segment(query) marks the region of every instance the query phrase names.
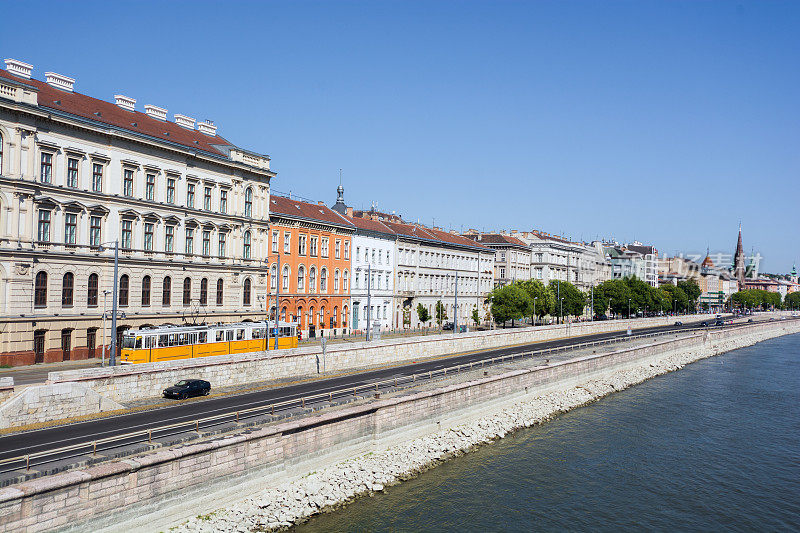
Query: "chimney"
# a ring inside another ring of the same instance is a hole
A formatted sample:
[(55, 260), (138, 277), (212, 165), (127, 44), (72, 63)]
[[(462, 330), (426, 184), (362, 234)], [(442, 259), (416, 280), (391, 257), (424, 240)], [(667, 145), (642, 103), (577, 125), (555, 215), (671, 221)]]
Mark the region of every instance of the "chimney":
[(325, 202), (323, 201), (318, 201), (318, 205), (323, 206), (325, 206)]
[(73, 92), (73, 90), (75, 79), (59, 74), (52, 72), (46, 72), (45, 75), (47, 83), (52, 86), (59, 89), (70, 92)]
[(130, 97), (123, 95), (119, 94), (114, 96), (116, 105), (120, 106), (119, 107), (128, 111), (135, 111), (135, 106), (136, 100)]
[(347, 207), (345, 212), (346, 216), (351, 217), (351, 219), (354, 215), (354, 208), (352, 207)]
[(145, 111), (147, 115), (161, 121), (166, 121), (167, 115), (167, 110), (150, 104), (144, 106)]
[(23, 78), (30, 79), (33, 67), (34, 66), (14, 59), (5, 59), (6, 70), (10, 73)]
[(176, 124), (187, 129), (194, 130), (195, 120), (194, 118), (179, 114), (174, 114), (174, 120)]
[(212, 120), (206, 120), (198, 123), (198, 129), (200, 132), (210, 136), (216, 136), (216, 127)]

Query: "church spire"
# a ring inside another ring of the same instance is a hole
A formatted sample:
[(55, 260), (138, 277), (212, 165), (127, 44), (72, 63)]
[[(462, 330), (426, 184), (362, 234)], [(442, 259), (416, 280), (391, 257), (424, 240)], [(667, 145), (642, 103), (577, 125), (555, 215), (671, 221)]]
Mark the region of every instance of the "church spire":
[(736, 249), (734, 256), (734, 261), (733, 276), (738, 280), (739, 290), (745, 289), (745, 275), (746, 273), (745, 258), (742, 241), (741, 223), (740, 221), (739, 228), (738, 239)]

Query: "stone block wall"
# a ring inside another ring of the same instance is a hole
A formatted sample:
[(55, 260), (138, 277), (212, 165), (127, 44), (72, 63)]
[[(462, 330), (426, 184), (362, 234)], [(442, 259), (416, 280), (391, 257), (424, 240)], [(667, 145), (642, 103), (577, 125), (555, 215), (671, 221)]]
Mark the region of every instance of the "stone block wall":
[(6, 401), (0, 407), (0, 428), (14, 427), (42, 421), (63, 419), (123, 408), (123, 406), (98, 394), (84, 384), (68, 382), (56, 384), (26, 387)]

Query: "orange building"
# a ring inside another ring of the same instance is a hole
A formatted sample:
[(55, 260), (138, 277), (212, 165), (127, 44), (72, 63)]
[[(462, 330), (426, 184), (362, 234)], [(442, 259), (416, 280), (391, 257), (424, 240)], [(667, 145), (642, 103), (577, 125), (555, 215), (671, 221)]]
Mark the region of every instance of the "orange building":
[(270, 226), (268, 256), (264, 259), (269, 262), (269, 306), (273, 317), (275, 312), (275, 298), (277, 292), (281, 320), (297, 321), (303, 336), (337, 335), (349, 332), (350, 289), (352, 237), (356, 228), (344, 217), (321, 203), (316, 204), (273, 195), (270, 200)]

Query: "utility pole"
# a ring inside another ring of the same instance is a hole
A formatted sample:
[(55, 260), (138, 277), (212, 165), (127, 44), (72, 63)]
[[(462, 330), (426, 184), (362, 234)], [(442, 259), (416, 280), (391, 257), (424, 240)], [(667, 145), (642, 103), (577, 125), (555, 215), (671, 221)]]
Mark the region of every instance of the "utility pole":
[(116, 362), (117, 342), (117, 321), (118, 299), (118, 258), (119, 244), (118, 240), (115, 240), (114, 267), (114, 275), (113, 298), (112, 306), (113, 310), (112, 319), (111, 345), (110, 366), (115, 366)]
[(371, 337), (372, 318), (371, 311), (371, 263), (368, 263), (367, 282), (367, 316), (366, 341), (368, 342)]
[(590, 321), (593, 321), (594, 314), (594, 310), (593, 291), (593, 284), (591, 287), (591, 314)]
[(455, 275), (455, 284), (454, 307), (454, 336), (458, 330), (458, 299), (457, 293), (458, 289), (458, 273), (456, 270)]
[(274, 349), (277, 350), (278, 348), (279, 324), (279, 303), (281, 272), (281, 260), (280, 249), (277, 254), (276, 288), (275, 305), (276, 312), (275, 315), (275, 332)]
[(560, 305), (559, 320), (559, 324), (562, 322), (563, 306), (561, 303), (560, 292), (560, 280), (557, 280), (557, 298), (559, 301)]

